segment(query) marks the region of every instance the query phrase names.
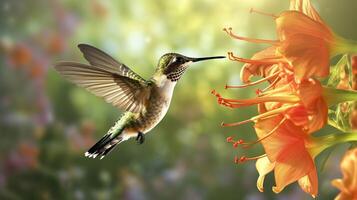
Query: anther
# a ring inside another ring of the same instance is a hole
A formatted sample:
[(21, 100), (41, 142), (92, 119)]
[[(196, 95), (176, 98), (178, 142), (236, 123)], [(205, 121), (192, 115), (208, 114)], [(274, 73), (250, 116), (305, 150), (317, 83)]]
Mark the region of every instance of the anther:
[(227, 136), (226, 141), (229, 143), (233, 142), (233, 137), (231, 136), (229, 137), (228, 138)]
[(259, 96), (264, 92), (260, 89), (257, 89), (255, 92), (257, 96)]
[(233, 147), (236, 148), (241, 144), (245, 143), (244, 142), (244, 141), (240, 139), (240, 140), (237, 141), (233, 143)]
[(241, 163), (246, 161), (247, 159), (247, 157), (245, 156), (241, 156), (243, 157), (240, 157), (238, 162), (240, 162)]
[(234, 163), (238, 164), (239, 163), (239, 159), (238, 156), (235, 156), (234, 159)]

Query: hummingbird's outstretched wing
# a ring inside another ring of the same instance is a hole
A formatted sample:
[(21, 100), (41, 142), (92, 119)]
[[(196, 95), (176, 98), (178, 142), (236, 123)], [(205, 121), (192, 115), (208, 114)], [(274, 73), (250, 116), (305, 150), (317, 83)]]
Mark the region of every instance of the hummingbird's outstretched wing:
[(146, 80), (134, 72), (128, 67), (124, 64), (119, 62), (104, 52), (95, 47), (92, 46), (87, 44), (79, 44), (78, 47), (81, 51), (82, 52), (84, 57), (91, 65), (102, 69), (106, 71), (136, 80), (143, 83)]
[(85, 58), (89, 61), (90, 65), (83, 64), (72, 62), (60, 62), (55, 65), (55, 69), (66, 78), (70, 81), (85, 88), (96, 95), (104, 98), (108, 102), (121, 109), (132, 112), (140, 112), (145, 105), (150, 95), (150, 90), (148, 86), (148, 82), (123, 64), (118, 62), (108, 55), (97, 48), (82, 44), (78, 46), (83, 53)]

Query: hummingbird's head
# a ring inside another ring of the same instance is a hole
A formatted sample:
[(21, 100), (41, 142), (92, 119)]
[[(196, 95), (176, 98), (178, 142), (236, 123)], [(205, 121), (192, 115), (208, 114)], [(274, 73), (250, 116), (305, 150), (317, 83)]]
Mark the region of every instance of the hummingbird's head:
[(162, 56), (159, 60), (157, 71), (158, 72), (162, 74), (166, 75), (167, 79), (172, 80), (170, 81), (175, 82), (179, 80), (186, 70), (187, 68), (191, 63), (205, 60), (225, 58), (225, 56), (205, 57), (197, 58), (193, 58), (185, 56), (180, 54), (174, 53), (167, 53)]

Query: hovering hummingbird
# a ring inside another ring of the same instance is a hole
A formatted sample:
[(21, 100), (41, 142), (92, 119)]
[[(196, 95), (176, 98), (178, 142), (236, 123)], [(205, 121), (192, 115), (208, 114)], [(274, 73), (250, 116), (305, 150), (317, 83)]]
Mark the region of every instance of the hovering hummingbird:
[(104, 98), (104, 100), (118, 108), (126, 111), (110, 130), (95, 144), (85, 153), (85, 157), (95, 158), (99, 155), (101, 159), (106, 155), (118, 144), (131, 138), (135, 137), (137, 142), (140, 144), (144, 143), (146, 133), (153, 129), (163, 118), (168, 110), (173, 93), (174, 88), (177, 82), (191, 63), (205, 60), (225, 58), (224, 56), (194, 58), (188, 57), (175, 53), (169, 53), (165, 54), (160, 58), (155, 72), (150, 80), (146, 80), (134, 72), (128, 67), (122, 63), (117, 61), (107, 54), (100, 50), (92, 46), (85, 44), (77, 45), (89, 64), (82, 64), (74, 62), (60, 62), (55, 65), (55, 69), (66, 78), (70, 81), (84, 88), (98, 96)]

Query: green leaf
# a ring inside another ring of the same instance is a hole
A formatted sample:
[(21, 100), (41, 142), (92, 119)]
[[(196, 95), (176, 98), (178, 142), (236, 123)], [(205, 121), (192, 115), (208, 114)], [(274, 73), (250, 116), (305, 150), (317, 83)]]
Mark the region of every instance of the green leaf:
[(338, 87), (341, 82), (345, 82), (347, 87), (351, 89), (353, 77), (352, 73), (352, 69), (349, 56), (347, 54), (343, 56), (342, 57), (335, 66), (331, 67), (330, 71), (330, 75), (327, 82), (327, 86), (330, 87)]
[[(341, 88), (347, 90), (352, 89), (352, 84), (353, 78), (352, 69), (349, 56), (345, 54), (338, 62), (335, 66), (331, 67), (331, 72), (327, 82), (327, 86), (331, 88)], [(355, 102), (344, 102), (331, 107), (330, 108), (328, 113), (329, 115), (328, 124), (342, 131), (347, 131), (351, 130), (351, 125), (350, 120), (351, 114), (354, 108)], [(338, 96), (335, 97), (338, 98)]]

